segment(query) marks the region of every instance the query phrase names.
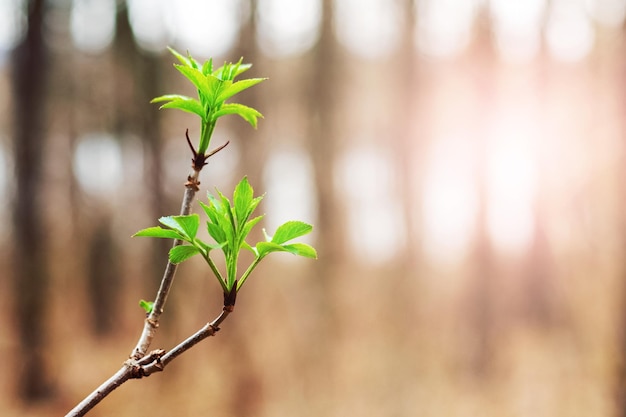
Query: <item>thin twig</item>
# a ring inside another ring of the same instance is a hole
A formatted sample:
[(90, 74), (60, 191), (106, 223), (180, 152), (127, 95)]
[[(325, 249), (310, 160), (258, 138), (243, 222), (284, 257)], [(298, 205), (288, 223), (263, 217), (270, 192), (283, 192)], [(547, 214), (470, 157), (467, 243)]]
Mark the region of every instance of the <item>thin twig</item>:
[(142, 367), (142, 373), (144, 376), (148, 376), (156, 372), (160, 372), (164, 370), (165, 366), (181, 354), (188, 350), (206, 338), (214, 335), (219, 330), (219, 326), (226, 318), (230, 314), (231, 310), (224, 308), (217, 318), (203, 327), (171, 350), (147, 365)]
[[(168, 261), (153, 307), (152, 311), (146, 319), (144, 324), (144, 328), (136, 346), (130, 356), (133, 359), (140, 359), (145, 355), (149, 348), (158, 327), (161, 314), (163, 313), (165, 304), (172, 284), (175, 276), (177, 265)], [(194, 170), (193, 174), (189, 176), (182, 202), (180, 214), (185, 216), (191, 212), (191, 206), (197, 190), (199, 171)], [(174, 240), (173, 247), (180, 245), (182, 240)]]
[[(215, 334), (219, 330), (219, 326), (233, 310), (234, 300), (231, 305), (225, 306), (219, 316), (167, 353), (160, 349), (147, 353), (158, 328), (160, 319), (176, 273), (177, 265), (168, 261), (152, 310), (145, 320), (143, 330), (129, 358), (117, 372), (84, 399), (65, 416), (68, 417), (82, 417), (114, 390), (130, 379), (146, 377), (153, 373), (162, 371), (168, 363), (204, 339)], [(196, 193), (199, 189), (199, 174), (207, 159), (227, 146), (228, 142), (205, 155), (198, 154), (191, 143), (187, 131), (186, 137), (194, 157), (192, 161), (193, 173), (188, 176), (181, 206), (180, 215), (188, 215), (191, 211), (191, 207)], [(183, 244), (181, 240), (174, 240), (173, 247)]]
[(132, 359), (127, 360), (122, 368), (90, 394), (65, 416), (68, 417), (82, 417), (113, 391), (121, 385), (130, 379), (146, 377), (154, 373), (163, 371), (166, 366), (177, 357), (197, 344), (208, 337), (212, 336), (219, 330), (219, 326), (228, 316), (233, 310), (225, 307), (219, 315), (212, 322), (208, 323), (195, 333), (168, 352), (161, 350), (156, 350), (151, 352), (140, 359)]
[(90, 394), (84, 399), (65, 416), (68, 417), (79, 417), (83, 416), (96, 405), (114, 390), (122, 384), (131, 378), (131, 374), (129, 365), (125, 363), (125, 365), (99, 387)]

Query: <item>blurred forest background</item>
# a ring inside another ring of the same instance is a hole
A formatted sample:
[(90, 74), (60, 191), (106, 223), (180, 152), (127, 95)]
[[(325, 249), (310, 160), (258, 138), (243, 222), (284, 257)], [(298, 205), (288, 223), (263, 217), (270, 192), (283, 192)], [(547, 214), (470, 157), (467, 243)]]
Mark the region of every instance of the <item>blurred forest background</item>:
[[(626, 37), (624, 0), (131, 0), (0, 0), (0, 339), (0, 415), (62, 416), (121, 366), (136, 343), (145, 318), (137, 300), (154, 298), (170, 243), (129, 237), (139, 229), (154, 225), (159, 216), (178, 213), (190, 159), (183, 132), (199, 137), (197, 116), (149, 105), (150, 98), (167, 93), (195, 94), (191, 86), (173, 67), (167, 44), (203, 60), (253, 62), (249, 76), (271, 78), (238, 98), (265, 114), (256, 132), (236, 116), (220, 120), (212, 146), (232, 141), (203, 171), (201, 197), (216, 186), (227, 194), (245, 173), (264, 200), (260, 207), (270, 231), (287, 219), (302, 219), (316, 225), (309, 242), (318, 248), (320, 259), (313, 261), (281, 254), (270, 257), (239, 294), (237, 308), (216, 337), (207, 340), (172, 363), (163, 374), (125, 384), (91, 412), (92, 416), (550, 416), (626, 416), (626, 185)], [(181, 265), (154, 347), (170, 348), (219, 313), (222, 294), (200, 259)]]

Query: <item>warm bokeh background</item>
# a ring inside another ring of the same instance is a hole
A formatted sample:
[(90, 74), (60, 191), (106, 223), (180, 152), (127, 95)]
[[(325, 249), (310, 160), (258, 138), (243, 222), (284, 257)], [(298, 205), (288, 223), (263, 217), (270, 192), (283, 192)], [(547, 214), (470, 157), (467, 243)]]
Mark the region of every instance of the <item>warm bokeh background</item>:
[[(250, 75), (271, 78), (239, 98), (265, 115), (256, 132), (236, 117), (221, 119), (213, 144), (232, 142), (203, 172), (201, 197), (215, 186), (226, 192), (246, 173), (258, 192), (267, 193), (261, 207), (269, 229), (290, 218), (312, 221), (316, 228), (309, 240), (320, 250), (317, 262), (281, 254), (270, 257), (239, 294), (237, 309), (218, 334), (174, 361), (163, 374), (125, 384), (90, 413), (94, 416), (550, 416), (626, 416), (626, 281), (626, 160), (626, 37), (624, 0), (182, 0), (0, 0), (0, 309), (0, 415), (59, 416), (119, 368), (137, 341), (144, 317), (137, 300), (154, 298), (169, 243), (129, 238), (138, 229), (156, 224), (158, 216), (178, 213), (190, 156), (183, 137), (186, 128), (197, 138), (197, 117), (172, 110), (160, 111), (148, 101), (159, 94), (194, 91), (173, 67), (165, 45), (191, 51), (195, 58), (254, 62)], [(179, 271), (154, 348), (173, 346), (220, 312), (221, 293), (199, 258), (185, 263)]]

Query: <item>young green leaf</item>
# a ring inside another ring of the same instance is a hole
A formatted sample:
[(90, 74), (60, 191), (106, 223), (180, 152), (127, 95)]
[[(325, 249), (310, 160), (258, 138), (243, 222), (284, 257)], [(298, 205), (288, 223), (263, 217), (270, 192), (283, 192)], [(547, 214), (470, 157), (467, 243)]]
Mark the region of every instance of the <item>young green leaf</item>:
[(256, 248), (250, 245), (246, 242), (244, 241), (242, 244), (242, 248), (243, 248), (251, 252), (257, 257), (258, 257), (258, 252)]
[(253, 128), (257, 127), (258, 118), (263, 118), (263, 116), (260, 112), (255, 109), (241, 104), (235, 103), (227, 103), (222, 105), (222, 107), (212, 115), (212, 120), (217, 120), (219, 117), (230, 114), (235, 114), (241, 117), (250, 124)]
[(228, 239), (225, 232), (218, 224), (207, 222), (207, 229), (210, 236), (214, 239), (217, 244), (224, 245), (227, 243)]
[(243, 240), (249, 234), (251, 230), (264, 216), (265, 215), (260, 215), (248, 221), (247, 221), (242, 230), (241, 233)]
[(202, 67), (202, 73), (206, 76), (212, 74), (213, 70), (212, 65), (213, 67), (213, 61), (211, 57), (209, 60), (205, 61)]
[(264, 257), (268, 254), (274, 252), (288, 252), (300, 256), (316, 259), (317, 257), (317, 253), (314, 248), (309, 245), (302, 243), (298, 243), (281, 245), (271, 242), (259, 242), (256, 246), (256, 252), (260, 258)]
[(156, 103), (166, 101), (170, 101), (176, 99), (191, 100), (195, 100), (192, 98), (184, 95), (174, 94), (167, 94), (157, 97), (153, 98), (150, 102), (151, 103)]
[(195, 69), (199, 69), (199, 64), (191, 55), (189, 51), (187, 51), (187, 57), (191, 67)]
[(277, 228), (275, 233), (271, 240), (272, 243), (281, 244), (291, 240), (309, 233), (312, 231), (312, 226), (308, 224), (301, 221), (288, 221)]
[(218, 78), (212, 75), (206, 76), (208, 88), (206, 94), (210, 99), (209, 101), (212, 107), (216, 106), (218, 102), (216, 99), (224, 87), (224, 82)]
[(158, 226), (155, 226), (141, 230), (134, 234), (133, 237), (153, 237), (157, 238), (178, 239), (182, 239), (183, 235), (179, 232), (175, 230), (168, 229), (164, 229)]
[(207, 243), (202, 241), (198, 239), (195, 243), (198, 246), (204, 251), (204, 254), (208, 254), (211, 250), (220, 249), (225, 245), (216, 243), (215, 244), (211, 243)]
[(296, 255), (314, 259), (317, 259), (317, 253), (315, 249), (311, 246), (303, 243), (295, 243), (291, 244), (281, 245), (286, 251)]
[(201, 252), (197, 247), (188, 245), (180, 245), (172, 248), (169, 252), (169, 260), (174, 264), (178, 264)]
[(151, 313), (153, 309), (154, 303), (153, 301), (146, 301), (142, 299), (139, 302), (140, 307), (144, 309), (147, 314), (149, 314)]
[(198, 228), (200, 220), (198, 215), (194, 213), (195, 214), (176, 216), (172, 216), (172, 218), (180, 227), (186, 236), (190, 238), (190, 239), (194, 239), (197, 233)]
[(270, 242), (259, 242), (256, 246), (256, 250), (259, 258), (263, 258), (270, 253), (275, 252), (281, 252), (288, 251), (284, 247), (278, 244)]
[(235, 78), (244, 72), (248, 70), (252, 67), (252, 64), (248, 63), (247, 64), (241, 63), (242, 61), (242, 57), (239, 62), (241, 62), (240, 63), (233, 75), (233, 79)]
[(233, 208), (228, 198), (218, 190), (217, 191), (220, 198), (221, 204), (220, 206), (222, 214), (229, 222), (233, 233), (235, 232), (236, 228), (235, 214), (233, 212)]
[(161, 217), (159, 220), (160, 223), (166, 226), (175, 231), (185, 240), (193, 240), (197, 232), (199, 225), (199, 216), (196, 214), (192, 214), (190, 215), (169, 216)]
[(209, 219), (212, 223), (217, 223), (217, 218), (219, 210), (215, 205), (220, 203), (209, 193), (208, 194), (209, 205), (206, 204), (202, 202), (200, 202), (200, 204)]
[(168, 46), (167, 49), (179, 60), (181, 64), (191, 67), (192, 66), (191, 63), (188, 58), (185, 57), (172, 48)]
[(239, 58), (241, 59), (234, 66), (231, 62), (229, 65), (228, 63), (214, 70), (213, 75), (220, 77), (225, 80), (227, 79), (232, 80), (238, 76), (252, 67), (252, 64), (243, 64), (243, 58)]
[(222, 91), (215, 101), (219, 102), (223, 102), (242, 91), (243, 91), (267, 79), (268, 78), (252, 78), (239, 81), (233, 83)]
[(175, 230), (179, 232), (182, 236), (186, 236), (183, 230), (180, 226), (173, 218), (173, 216), (164, 216), (160, 218), (159, 217), (158, 221), (165, 226)]
[(200, 92), (207, 93), (209, 92), (209, 85), (206, 76), (202, 72), (196, 68), (189, 67), (181, 65), (175, 64), (175, 68), (180, 72), (193, 83)]
[(238, 226), (240, 229), (247, 220), (247, 218), (249, 215), (249, 207), (252, 201), (253, 197), (253, 189), (249, 183), (245, 175), (236, 187), (233, 194), (233, 200), (235, 212), (235, 216), (237, 220)]
[(194, 99), (186, 96), (178, 95), (165, 95), (155, 98), (150, 102), (153, 103), (170, 100), (168, 102), (160, 106), (159, 109), (175, 108), (181, 110), (199, 115), (203, 119), (207, 116), (201, 103)]

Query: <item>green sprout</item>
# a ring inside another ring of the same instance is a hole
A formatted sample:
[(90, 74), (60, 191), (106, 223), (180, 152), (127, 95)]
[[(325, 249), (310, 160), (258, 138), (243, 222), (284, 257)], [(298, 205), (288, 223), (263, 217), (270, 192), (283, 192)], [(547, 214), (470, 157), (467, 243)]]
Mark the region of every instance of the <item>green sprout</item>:
[[(250, 232), (264, 215), (250, 218), (263, 197), (261, 196), (254, 197), (253, 189), (245, 176), (235, 188), (231, 201), (217, 189), (217, 196), (208, 193), (208, 204), (200, 203), (208, 218), (206, 225), (208, 233), (214, 242), (207, 243), (196, 236), (201, 222), (198, 214), (162, 217), (158, 221), (165, 227), (157, 226), (144, 229), (133, 235), (181, 240), (187, 244), (173, 247), (168, 254), (170, 262), (177, 264), (199, 254), (204, 258), (222, 288), (225, 298), (225, 305), (234, 306), (236, 294), (262, 259), (272, 252), (286, 252), (310, 258), (316, 258), (317, 254), (314, 248), (304, 243), (288, 243), (292, 240), (312, 232), (312, 225), (299, 221), (289, 221), (279, 226), (273, 236), (268, 235), (264, 229), (265, 240), (252, 246), (245, 240)], [(243, 248), (254, 253), (254, 259), (240, 276), (237, 271), (239, 254)], [(222, 251), (225, 261), (225, 273), (220, 271), (210, 255), (215, 250)]]
[[(231, 201), (217, 189), (217, 196), (208, 193), (208, 203), (199, 203), (207, 216), (207, 232), (214, 242), (206, 242), (196, 236), (201, 222), (198, 214), (170, 216), (159, 218), (161, 225), (141, 230), (133, 235), (173, 239), (183, 244), (177, 244), (169, 252), (170, 263), (178, 264), (198, 254), (204, 258), (224, 292), (224, 306), (233, 308), (237, 292), (262, 259), (270, 253), (279, 251), (316, 259), (317, 254), (314, 248), (304, 243), (288, 243), (292, 240), (311, 232), (313, 226), (299, 221), (289, 221), (278, 227), (273, 237), (264, 232), (266, 240), (251, 246), (246, 240), (250, 232), (263, 216), (251, 217), (263, 196), (254, 197), (253, 189), (245, 176), (236, 187)], [(236, 77), (249, 69), (252, 64), (243, 64), (241, 59), (236, 63), (227, 63), (214, 70), (212, 58), (200, 65), (188, 52), (186, 57), (170, 48), (168, 48), (181, 64), (175, 64), (176, 69), (195, 85), (198, 93), (198, 99), (176, 94), (165, 95), (155, 98), (151, 102), (166, 102), (160, 108), (174, 108), (199, 115), (202, 123), (199, 146), (196, 152), (187, 135), (187, 140), (194, 154), (194, 169), (199, 172), (208, 157), (220, 150), (223, 146), (206, 154), (218, 117), (230, 114), (239, 115), (253, 127), (257, 127), (257, 119), (263, 115), (255, 109), (238, 103), (225, 103), (231, 97), (261, 82), (267, 78), (254, 78), (235, 81)], [(238, 274), (238, 260), (242, 249), (252, 251), (254, 259), (242, 274)], [(220, 271), (212, 258), (212, 251), (221, 251), (225, 260), (225, 271)], [(154, 306), (144, 301), (141, 305), (148, 313)]]
[(241, 59), (236, 63), (227, 63), (214, 70), (212, 58), (200, 65), (188, 52), (187, 58), (171, 48), (168, 48), (181, 64), (174, 64), (175, 68), (189, 80), (197, 89), (198, 99), (183, 95), (175, 94), (164, 95), (153, 99), (151, 103), (166, 102), (160, 108), (173, 108), (196, 114), (202, 119), (200, 139), (197, 153), (205, 156), (218, 118), (225, 115), (232, 114), (239, 115), (253, 127), (257, 127), (257, 119), (263, 117), (261, 113), (255, 109), (238, 103), (226, 103), (226, 101), (235, 95), (265, 80), (267, 78), (253, 78), (235, 81), (236, 77), (251, 68), (252, 64), (244, 64)]

